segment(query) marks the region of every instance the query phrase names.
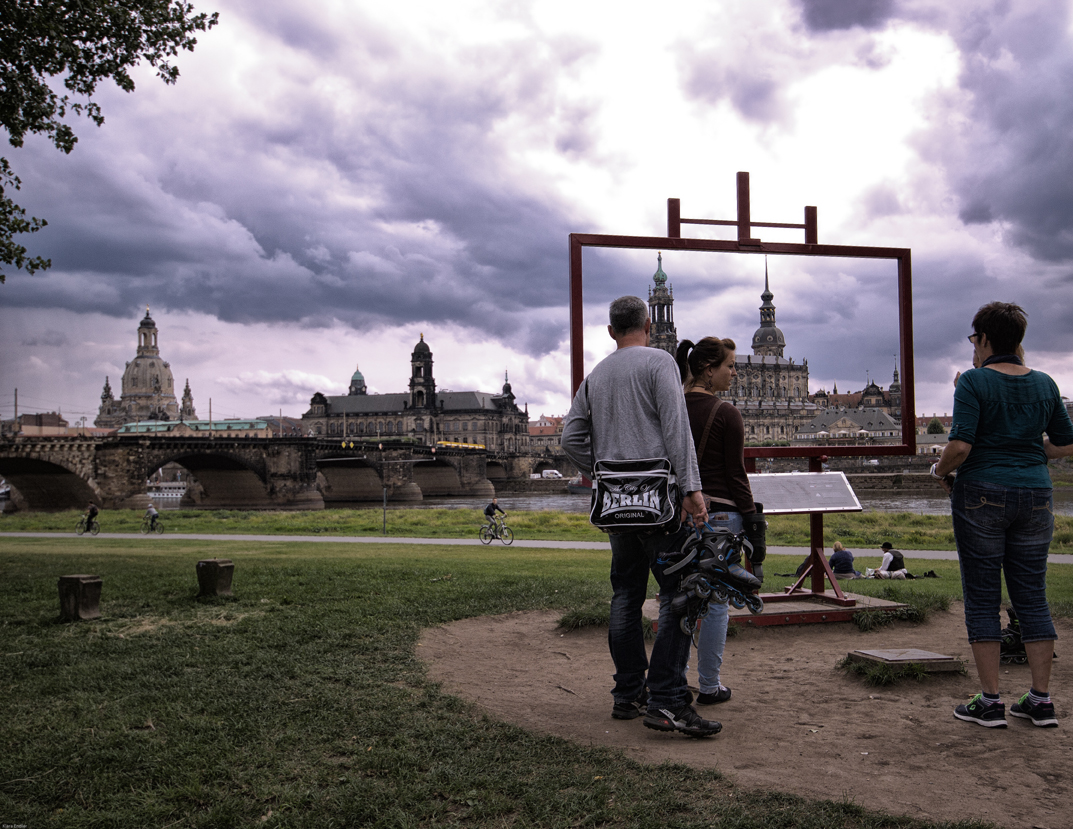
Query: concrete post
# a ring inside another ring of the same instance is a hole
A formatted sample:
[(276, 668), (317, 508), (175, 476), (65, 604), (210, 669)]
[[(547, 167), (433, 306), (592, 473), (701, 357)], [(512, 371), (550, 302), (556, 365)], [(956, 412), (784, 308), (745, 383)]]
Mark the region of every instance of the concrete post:
[(231, 588), (234, 568), (232, 560), (218, 559), (207, 559), (198, 562), (196, 569), (199, 586), (199, 597), (208, 596), (233, 596)]
[(58, 581), (59, 597), (62, 621), (88, 620), (100, 617), (99, 603), (102, 587), (102, 579), (98, 575), (62, 575)]

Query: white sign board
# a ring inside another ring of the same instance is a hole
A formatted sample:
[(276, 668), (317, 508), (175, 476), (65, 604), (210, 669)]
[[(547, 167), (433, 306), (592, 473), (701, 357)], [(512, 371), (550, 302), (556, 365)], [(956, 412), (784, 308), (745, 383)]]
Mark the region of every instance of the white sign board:
[(784, 514), (842, 512), (857, 512), (863, 509), (843, 472), (795, 472), (793, 473), (751, 474), (748, 477), (754, 500), (763, 504), (764, 514)]

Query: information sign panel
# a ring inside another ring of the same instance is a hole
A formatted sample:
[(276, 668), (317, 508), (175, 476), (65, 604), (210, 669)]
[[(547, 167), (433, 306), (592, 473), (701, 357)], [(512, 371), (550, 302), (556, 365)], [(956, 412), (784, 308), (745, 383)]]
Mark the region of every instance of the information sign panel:
[(764, 514), (782, 514), (850, 512), (862, 511), (861, 505), (843, 472), (788, 473), (752, 474), (748, 477), (754, 500), (763, 504)]

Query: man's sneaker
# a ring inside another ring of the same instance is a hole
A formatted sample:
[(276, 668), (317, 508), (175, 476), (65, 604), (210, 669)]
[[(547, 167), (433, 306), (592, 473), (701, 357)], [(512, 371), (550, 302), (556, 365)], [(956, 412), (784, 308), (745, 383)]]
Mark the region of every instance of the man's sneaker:
[(675, 713), (666, 708), (649, 708), (643, 723), (646, 727), (661, 731), (670, 732), (679, 731), (692, 737), (702, 737), (716, 734), (721, 731), (722, 725), (716, 721), (706, 720), (699, 716), (691, 705), (685, 705)]
[(1049, 702), (1033, 705), (1029, 700), (1029, 694), (1027, 693), (1011, 706), (1010, 713), (1014, 716), (1031, 720), (1034, 725), (1040, 727), (1057, 727), (1058, 723), (1055, 714), (1053, 703)]
[(712, 693), (699, 693), (696, 699), (697, 703), (703, 705), (717, 704), (727, 701), (731, 698), (732, 693), (730, 689), (724, 686), (720, 685), (716, 692)]
[(646, 688), (637, 699), (631, 702), (615, 702), (613, 706), (612, 717), (616, 719), (628, 720), (637, 718), (645, 713), (647, 709), (648, 697), (648, 692)]
[(983, 701), (982, 694), (977, 694), (969, 700), (967, 704), (958, 705), (954, 711), (954, 717), (965, 721), (974, 722), (985, 727), (998, 728), (1007, 728), (1007, 723), (1005, 716), (1005, 706), (1001, 703), (987, 704)]

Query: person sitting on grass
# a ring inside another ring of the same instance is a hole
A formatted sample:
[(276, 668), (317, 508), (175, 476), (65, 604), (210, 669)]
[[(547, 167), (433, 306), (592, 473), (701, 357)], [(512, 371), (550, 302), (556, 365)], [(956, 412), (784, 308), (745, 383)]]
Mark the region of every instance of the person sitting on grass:
[(900, 551), (893, 549), (890, 542), (883, 542), (881, 548), (884, 554), (880, 565), (874, 573), (874, 578), (903, 580), (916, 578), (906, 570), (903, 555)]
[(833, 545), (833, 552), (829, 559), (829, 562), (836, 579), (855, 579), (861, 577), (861, 573), (855, 570), (854, 565), (854, 558), (851, 552), (846, 550), (842, 542), (836, 541)]

